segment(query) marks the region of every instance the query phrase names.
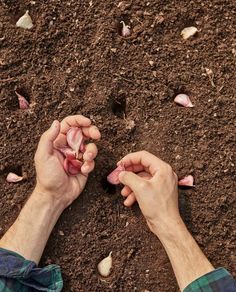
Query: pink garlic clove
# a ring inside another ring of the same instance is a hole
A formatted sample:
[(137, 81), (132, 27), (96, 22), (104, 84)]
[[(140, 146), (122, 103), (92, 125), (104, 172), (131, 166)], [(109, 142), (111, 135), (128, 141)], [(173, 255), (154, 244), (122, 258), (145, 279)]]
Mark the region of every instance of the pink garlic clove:
[(178, 185), (180, 186), (184, 186), (193, 187), (194, 185), (194, 179), (192, 175), (189, 175), (183, 178), (184, 179), (179, 180)]
[(131, 33), (130, 26), (126, 25), (124, 21), (119, 22), (123, 25), (122, 26), (121, 35), (124, 37), (126, 37), (130, 36)]
[(174, 102), (181, 105), (185, 107), (193, 107), (193, 105), (188, 95), (184, 94), (179, 94), (175, 97)]
[(19, 104), (19, 108), (22, 109), (28, 109), (29, 107), (29, 102), (21, 95), (15, 91), (16, 96), (17, 94)]
[(108, 182), (112, 184), (116, 185), (120, 183), (119, 178), (119, 174), (123, 171), (125, 171), (125, 168), (121, 163), (115, 170), (110, 173), (107, 177)]
[(75, 151), (76, 155), (76, 157), (78, 157), (79, 151), (84, 139), (84, 137), (81, 129), (77, 127), (71, 127), (67, 133), (67, 142), (70, 147)]
[(84, 164), (80, 161), (75, 159), (73, 160), (69, 160), (67, 157), (64, 161), (64, 168), (67, 173), (67, 174), (75, 176), (76, 175), (80, 173), (82, 164)]
[(16, 183), (22, 181), (24, 177), (20, 176), (17, 175), (17, 174), (10, 172), (7, 176), (6, 181), (9, 182)]
[(69, 147), (60, 147), (62, 148), (58, 148), (58, 149), (64, 156), (70, 160), (72, 160), (76, 159), (76, 152), (74, 151)]

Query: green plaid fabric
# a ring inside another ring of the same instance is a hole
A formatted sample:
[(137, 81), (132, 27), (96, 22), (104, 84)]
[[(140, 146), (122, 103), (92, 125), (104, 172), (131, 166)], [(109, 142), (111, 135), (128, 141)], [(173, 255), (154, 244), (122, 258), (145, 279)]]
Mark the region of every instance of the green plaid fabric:
[(40, 268), (33, 262), (25, 259), (20, 255), (14, 252), (1, 248), (0, 249), (0, 292), (31, 292), (36, 291), (57, 292), (61, 291), (63, 287), (63, 282), (60, 267), (56, 265), (50, 265), (43, 268)]
[(185, 288), (183, 292), (231, 292), (235, 292), (236, 290), (236, 282), (227, 270), (223, 268), (219, 268), (197, 279), (190, 284)]

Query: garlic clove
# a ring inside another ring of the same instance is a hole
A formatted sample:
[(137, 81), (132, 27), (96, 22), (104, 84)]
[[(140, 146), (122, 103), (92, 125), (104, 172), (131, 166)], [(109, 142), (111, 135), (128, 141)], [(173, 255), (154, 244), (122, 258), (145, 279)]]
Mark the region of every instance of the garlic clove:
[(20, 17), (18, 21), (16, 22), (16, 26), (24, 29), (31, 29), (33, 26), (32, 20), (29, 14), (29, 11), (27, 10), (24, 15)]
[(84, 164), (80, 161), (75, 159), (73, 160), (71, 160), (67, 158), (65, 158), (63, 165), (64, 169), (67, 173), (68, 174), (74, 176), (80, 173), (82, 164)]
[(184, 28), (181, 32), (181, 35), (185, 40), (195, 35), (198, 31), (199, 30), (195, 27), (191, 26), (192, 27), (188, 27)]
[(22, 176), (18, 176), (17, 174), (10, 172), (7, 176), (6, 181), (9, 182), (15, 183), (19, 182), (23, 180), (23, 177)]
[(130, 36), (131, 33), (130, 26), (126, 25), (124, 21), (119, 22), (123, 25), (122, 26), (121, 35), (124, 37), (126, 37)]
[(186, 186), (193, 187), (194, 185), (194, 179), (192, 175), (189, 175), (183, 178), (184, 179), (179, 180), (178, 185), (181, 186)]
[(58, 149), (64, 156), (70, 160), (72, 160), (76, 159), (76, 154), (74, 150), (69, 147), (65, 147), (67, 146), (59, 148)]
[(193, 107), (193, 105), (188, 95), (184, 94), (179, 94), (175, 97), (174, 102), (181, 105), (185, 107)]
[(98, 269), (99, 274), (104, 277), (108, 277), (110, 275), (112, 266), (112, 252), (110, 252), (108, 256), (101, 261), (99, 263), (97, 267)]
[(75, 151), (76, 155), (77, 158), (79, 153), (79, 151), (81, 147), (83, 151), (84, 150), (83, 144), (84, 137), (81, 129), (77, 127), (71, 127), (67, 133), (67, 142), (70, 147)]
[(116, 185), (120, 183), (119, 178), (119, 174), (123, 171), (125, 171), (125, 168), (121, 163), (117, 168), (110, 173), (107, 177), (108, 182), (112, 184)]
[(17, 94), (19, 104), (19, 108), (22, 109), (27, 109), (29, 108), (29, 104), (27, 100), (21, 95), (15, 91), (16, 96)]

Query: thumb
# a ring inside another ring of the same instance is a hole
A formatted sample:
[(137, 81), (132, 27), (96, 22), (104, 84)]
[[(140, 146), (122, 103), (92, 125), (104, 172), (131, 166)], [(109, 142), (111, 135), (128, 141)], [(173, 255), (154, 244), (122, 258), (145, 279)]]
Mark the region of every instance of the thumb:
[(52, 123), (52, 124), (50, 128), (42, 135), (39, 143), (38, 150), (45, 155), (49, 154), (50, 156), (53, 152), (53, 143), (59, 134), (60, 132), (60, 122), (56, 120)]
[(126, 171), (122, 171), (119, 176), (119, 179), (121, 183), (127, 186), (128, 186), (136, 195), (139, 190), (141, 185), (143, 185), (144, 181), (144, 179), (143, 179), (137, 175), (135, 173)]

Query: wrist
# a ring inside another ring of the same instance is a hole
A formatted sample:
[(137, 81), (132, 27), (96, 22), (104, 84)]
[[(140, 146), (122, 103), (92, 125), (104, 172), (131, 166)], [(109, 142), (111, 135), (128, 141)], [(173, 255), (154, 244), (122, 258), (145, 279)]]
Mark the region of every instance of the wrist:
[(60, 199), (58, 199), (56, 195), (52, 192), (44, 190), (42, 190), (37, 184), (36, 186), (30, 198), (30, 199), (35, 200), (36, 204), (42, 208), (49, 208), (52, 212), (55, 211), (56, 211), (61, 214), (64, 210), (66, 208), (66, 204)]
[(165, 241), (174, 242), (179, 234), (189, 234), (189, 233), (185, 224), (180, 216), (176, 218), (170, 218), (163, 220), (156, 221), (151, 223), (149, 223), (149, 225), (153, 233), (158, 237), (160, 241), (165, 242)]

